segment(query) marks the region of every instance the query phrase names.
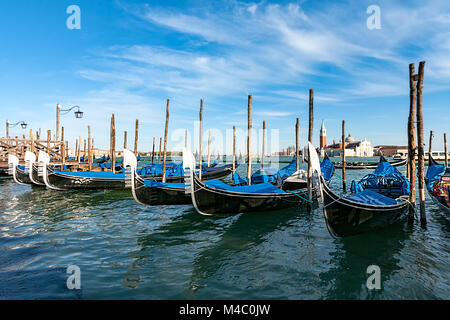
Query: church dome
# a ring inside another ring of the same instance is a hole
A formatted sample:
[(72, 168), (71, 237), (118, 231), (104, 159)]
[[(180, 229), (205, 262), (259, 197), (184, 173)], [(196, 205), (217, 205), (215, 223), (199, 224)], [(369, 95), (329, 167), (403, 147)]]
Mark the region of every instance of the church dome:
[(350, 133), (347, 138), (345, 140), (346, 143), (353, 143), (355, 141), (353, 137), (352, 137)]

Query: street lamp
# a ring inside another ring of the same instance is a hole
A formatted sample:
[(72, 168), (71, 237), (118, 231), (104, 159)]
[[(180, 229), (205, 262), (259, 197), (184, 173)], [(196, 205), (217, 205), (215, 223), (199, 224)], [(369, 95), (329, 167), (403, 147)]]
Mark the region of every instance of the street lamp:
[(22, 129), (26, 129), (27, 127), (27, 123), (23, 122), (25, 121), (20, 121), (16, 123), (12, 124), (11, 125), (7, 119), (6, 124), (6, 138), (9, 138), (9, 128), (11, 127), (15, 127), (19, 125), (20, 125)]
[(70, 108), (65, 110), (60, 110), (61, 114), (64, 115), (68, 113), (74, 109), (76, 108), (78, 110), (74, 112), (76, 118), (79, 119), (83, 118), (83, 113), (84, 112), (80, 111), (80, 107), (78, 106), (74, 106)]

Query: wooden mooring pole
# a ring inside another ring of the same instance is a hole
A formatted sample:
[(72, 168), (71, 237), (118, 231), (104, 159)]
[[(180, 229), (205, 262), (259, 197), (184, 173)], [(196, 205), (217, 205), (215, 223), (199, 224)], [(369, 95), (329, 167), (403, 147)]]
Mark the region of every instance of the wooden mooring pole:
[(6, 137), (8, 140), (9, 136), (9, 120), (6, 120)]
[(155, 149), (155, 137), (153, 137), (153, 141), (152, 156), (152, 166), (154, 163)]
[(124, 149), (127, 149), (127, 131), (124, 131)]
[[(313, 89), (310, 89), (309, 94), (309, 127), (308, 140), (312, 145), (313, 135), (313, 105), (314, 93)], [(308, 194), (309, 200), (312, 200), (312, 165), (310, 160), (308, 156), (308, 179), (307, 183), (308, 189)]]
[(168, 133), (169, 113), (169, 106), (170, 100), (168, 99), (167, 98), (166, 115), (165, 129), (164, 140), (164, 147), (163, 162), (162, 179), (162, 183), (165, 183), (166, 181), (165, 172), (166, 174), (166, 167), (167, 147), (167, 139)]
[(116, 139), (115, 134), (116, 136), (115, 129), (115, 116), (113, 113), (111, 118), (110, 135), (110, 145), (111, 165), (111, 170), (114, 174), (115, 172), (115, 141)]
[(162, 145), (162, 137), (160, 137), (159, 147), (158, 158), (158, 164), (162, 163), (161, 162)]
[(50, 148), (51, 134), (51, 130), (47, 130), (47, 151), (50, 157), (51, 157)]
[(432, 130), (430, 130), (429, 145), (429, 156), (432, 156), (432, 144), (434, 136), (434, 134)]
[(91, 149), (91, 128), (92, 127), (88, 126), (88, 167), (90, 172), (92, 170), (92, 166)]
[(136, 119), (135, 128), (135, 135), (134, 152), (135, 156), (139, 155), (138, 154), (138, 133), (139, 125), (139, 121), (140, 120)]
[(64, 127), (62, 127), (61, 130), (61, 135), (60, 152), (61, 160), (62, 164), (61, 167), (61, 171), (63, 170), (63, 166), (65, 163), (65, 151), (64, 134)]
[(265, 165), (265, 156), (266, 138), (266, 121), (263, 121), (263, 136), (262, 149), (262, 153), (261, 158), (262, 156), (261, 162), (262, 160), (261, 168), (264, 169)]
[(299, 118), (297, 118), (296, 121), (295, 133), (296, 135), (296, 171), (300, 170), (299, 169)]
[(346, 148), (345, 141), (345, 120), (343, 120), (342, 123), (342, 165), (342, 172), (343, 188), (343, 192), (346, 192), (346, 165), (345, 146)]
[(60, 118), (60, 111), (61, 107), (60, 104), (57, 104), (56, 115), (56, 135), (55, 140), (58, 141), (59, 141), (59, 134)]
[(199, 122), (199, 178), (201, 181), (202, 177), (202, 131), (203, 113), (203, 99), (201, 99), (200, 102)]
[(251, 117), (252, 109), (252, 95), (248, 95), (248, 129), (247, 148), (248, 162), (247, 171), (247, 175), (248, 185), (251, 185), (251, 166), (252, 162), (251, 155), (251, 141), (252, 121), (252, 115)]
[(410, 64), (409, 67), (410, 100), (410, 107), (408, 121), (408, 170), (410, 185), (409, 202), (412, 204), (409, 208), (409, 219), (410, 221), (414, 220), (415, 211), (416, 195), (416, 153), (417, 145), (416, 147), (415, 128), (415, 122), (416, 114), (415, 116), (416, 93), (415, 70), (414, 64)]
[(423, 88), (424, 68), (425, 62), (421, 61), (419, 64), (419, 69), (417, 77), (417, 99), (416, 97), (417, 105), (417, 125), (418, 147), (418, 168), (419, 190), (420, 212), (420, 219), (423, 224), (426, 223), (425, 198), (425, 185), (424, 181), (425, 177), (425, 170), (424, 147), (423, 117), (423, 113), (422, 94)]
[(447, 143), (447, 137), (445, 132), (444, 135), (444, 144), (445, 160), (445, 166), (448, 167), (448, 158)]
[(237, 127), (233, 126), (233, 150), (232, 165), (233, 177), (236, 170), (236, 128)]

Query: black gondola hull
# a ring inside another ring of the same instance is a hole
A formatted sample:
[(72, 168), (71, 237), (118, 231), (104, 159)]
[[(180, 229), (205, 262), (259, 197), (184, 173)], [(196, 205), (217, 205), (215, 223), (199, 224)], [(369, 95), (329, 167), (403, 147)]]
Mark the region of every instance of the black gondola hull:
[(346, 237), (364, 233), (379, 229), (395, 223), (403, 218), (407, 215), (409, 208), (409, 203), (406, 201), (400, 202), (399, 204), (390, 206), (376, 206), (359, 203), (343, 198), (331, 191), (327, 186), (322, 183), (324, 206), (324, 213), (328, 228), (331, 234), (336, 237)]
[[(226, 178), (232, 171), (232, 165), (227, 165), (225, 166), (212, 168), (208, 168), (206, 173), (202, 173), (202, 179), (203, 181), (214, 180), (218, 179), (219, 180)], [(169, 183), (184, 183), (184, 176), (167, 176), (166, 178), (166, 182)], [(141, 176), (142, 178), (149, 179), (159, 182), (163, 181), (162, 180), (162, 176), (160, 175), (156, 176), (148, 175), (144, 175), (146, 176)]]
[(235, 214), (249, 212), (261, 212), (277, 210), (298, 206), (300, 206), (305, 203), (305, 200), (296, 195), (291, 193), (279, 194), (263, 194), (237, 193), (208, 187), (204, 184), (194, 175), (193, 183), (194, 185), (194, 194), (193, 199), (194, 205), (199, 212), (206, 215), (227, 214)]
[(125, 189), (125, 178), (117, 179), (104, 179), (100, 178), (80, 177), (58, 173), (56, 173), (51, 169), (47, 167), (47, 176), (49, 187), (55, 189)]
[(185, 189), (164, 187), (149, 187), (145, 186), (144, 180), (139, 176), (135, 175), (134, 182), (134, 195), (137, 201), (138, 202), (145, 205), (179, 205), (190, 204), (192, 203), (191, 196), (185, 193)]
[[(358, 165), (352, 164), (348, 163), (350, 164), (346, 164), (346, 169), (351, 170), (355, 170), (372, 169), (376, 169), (378, 166), (378, 162), (377, 164), (363, 165), (365, 164)], [(407, 161), (406, 159), (404, 160), (398, 160), (390, 162), (391, 165), (395, 167), (406, 165)], [(335, 169), (342, 169), (342, 164), (335, 164)]]

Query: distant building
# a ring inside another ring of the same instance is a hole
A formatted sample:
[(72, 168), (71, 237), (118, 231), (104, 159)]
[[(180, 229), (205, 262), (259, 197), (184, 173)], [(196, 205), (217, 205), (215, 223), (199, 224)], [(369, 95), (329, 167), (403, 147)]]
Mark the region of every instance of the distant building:
[(323, 119), (320, 133), (320, 149), (322, 149), (326, 147), (326, 131), (324, 123), (324, 121)]
[(375, 156), (379, 156), (383, 155), (384, 156), (391, 157), (395, 155), (398, 155), (406, 157), (408, 153), (408, 147), (406, 146), (385, 145), (384, 145), (379, 145), (374, 147), (374, 154)]
[[(349, 134), (345, 140), (346, 145), (345, 152), (346, 156), (351, 157), (372, 157), (374, 154), (374, 150), (372, 146), (370, 141), (366, 139), (359, 141), (355, 141), (355, 139)], [(340, 141), (339, 143), (335, 143), (329, 146), (322, 148), (323, 152), (329, 156), (342, 156), (342, 142)]]

